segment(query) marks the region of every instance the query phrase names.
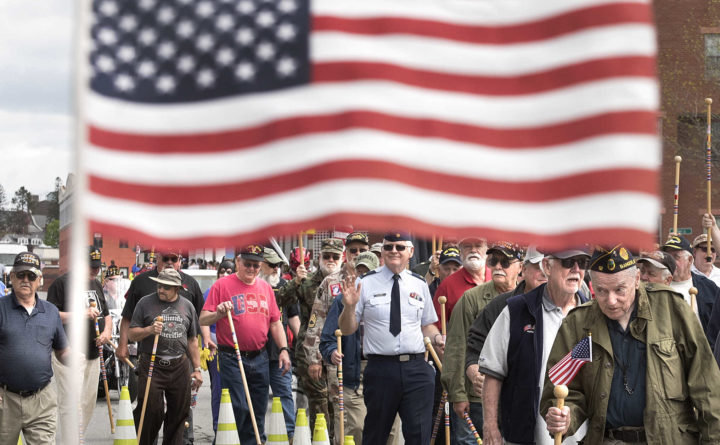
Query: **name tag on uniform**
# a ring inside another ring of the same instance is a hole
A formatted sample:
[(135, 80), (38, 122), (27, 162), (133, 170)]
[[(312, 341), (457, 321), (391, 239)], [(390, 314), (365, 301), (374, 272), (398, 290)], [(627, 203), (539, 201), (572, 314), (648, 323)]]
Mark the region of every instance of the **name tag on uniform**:
[(383, 297), (386, 296), (386, 293), (379, 293), (377, 294), (373, 294), (373, 298), (379, 297)]

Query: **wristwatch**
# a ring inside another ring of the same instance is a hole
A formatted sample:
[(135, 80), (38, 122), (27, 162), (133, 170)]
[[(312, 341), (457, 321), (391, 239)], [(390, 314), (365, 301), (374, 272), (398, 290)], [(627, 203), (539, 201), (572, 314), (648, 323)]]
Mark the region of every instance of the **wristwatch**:
[(288, 354), (290, 353), (290, 349), (287, 347), (281, 347), (280, 349), (279, 347), (279, 352), (282, 352), (284, 350), (288, 352)]
[(200, 367), (196, 367), (195, 369), (194, 367), (194, 372), (202, 372), (202, 368)]

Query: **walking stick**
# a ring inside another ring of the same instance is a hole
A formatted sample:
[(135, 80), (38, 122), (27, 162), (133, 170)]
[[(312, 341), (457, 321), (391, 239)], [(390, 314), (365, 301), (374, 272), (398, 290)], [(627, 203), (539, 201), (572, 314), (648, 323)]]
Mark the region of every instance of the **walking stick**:
[[(135, 369), (135, 365), (127, 358), (123, 358), (125, 359), (123, 360), (130, 368), (134, 370)], [(117, 350), (118, 347), (112, 340), (108, 340), (108, 344), (115, 350)]]
[(436, 237), (433, 233), (432, 240), (431, 248), (432, 250), (431, 255), (434, 255), (437, 249), (436, 238)]
[(482, 440), (473, 423), (470, 417), (468, 412), (464, 412), (463, 415), (464, 418), (476, 441), (477, 445), (482, 445)]
[(303, 239), (303, 234), (301, 231), (299, 234), (299, 258), (300, 264), (304, 266), (304, 258)]
[(250, 416), (255, 436), (257, 445), (262, 445), (253, 407), (242, 360), (239, 347), (231, 311), (227, 311), (227, 315), (231, 330), (237, 359), (241, 375), (244, 390), (249, 409)]
[(682, 160), (682, 157), (678, 155), (674, 159), (676, 163), (675, 182), (674, 190), (673, 223), (673, 234), (677, 235), (678, 218), (679, 202), (679, 191), (680, 169), (680, 164)]
[[(343, 371), (342, 358), (338, 367), (338, 374), (339, 396), (339, 402), (340, 432), (340, 437), (343, 438), (345, 437), (344, 432), (344, 402), (343, 379)], [(334, 333), (337, 339), (337, 350), (340, 355), (342, 355), (342, 339), (341, 341), (342, 334), (341, 330), (337, 329)]]
[(696, 297), (698, 293), (698, 289), (694, 287), (691, 287), (688, 292), (689, 292), (690, 298), (690, 303), (692, 311), (694, 312), (697, 317), (698, 314), (697, 297)]
[[(705, 102), (707, 105), (707, 141), (706, 158), (707, 180), (707, 210), (708, 214), (712, 215), (711, 196), (711, 112), (712, 98), (706, 98)], [(711, 227), (707, 227), (707, 250), (706, 261), (711, 263), (712, 259), (711, 253), (712, 245), (712, 231)]]
[[(160, 334), (156, 334), (154, 340), (153, 346), (146, 384), (145, 392), (138, 429), (137, 437), (139, 442), (141, 437), (148, 396), (151, 383), (158, 342)], [(156, 320), (162, 322), (164, 317), (160, 316), (156, 318)]]
[[(567, 396), (569, 392), (567, 386), (563, 385), (558, 385), (554, 387), (554, 394), (557, 400), (556, 403), (556, 407), (562, 411), (564, 405), (564, 401)], [(562, 441), (562, 433), (555, 433), (554, 438), (554, 445), (561, 445)]]
[(445, 442), (446, 444), (450, 444), (450, 429), (449, 402), (447, 401), (446, 400), (444, 408), (445, 416)]
[(446, 392), (443, 392), (438, 408), (433, 424), (433, 429), (432, 429), (430, 445), (434, 445), (437, 435), (439, 427), (440, 422), (443, 415), (443, 409), (444, 405), (447, 400), (447, 396)]
[[(103, 345), (98, 345), (101, 372), (102, 376), (105, 394), (108, 410), (111, 432), (113, 434), (115, 433), (115, 429), (112, 412), (109, 390), (108, 385), (106, 369), (104, 361), (103, 352)], [(99, 338), (100, 336), (99, 324), (98, 319), (100, 317), (95, 317), (94, 320), (95, 325), (96, 337)], [(94, 309), (96, 306), (96, 302), (91, 300), (90, 305)]]

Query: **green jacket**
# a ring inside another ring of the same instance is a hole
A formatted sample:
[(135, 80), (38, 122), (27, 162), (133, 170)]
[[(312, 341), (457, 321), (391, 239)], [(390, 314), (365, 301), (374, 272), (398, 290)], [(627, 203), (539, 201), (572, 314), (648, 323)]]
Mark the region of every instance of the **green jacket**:
[(291, 280), (276, 293), (277, 302), (279, 307), (284, 307), (291, 304), (299, 303), (300, 307), (300, 316), (301, 326), (297, 337), (294, 341), (296, 356), (299, 365), (307, 365), (305, 357), (305, 352), (302, 346), (308, 325), (311, 321), (311, 312), (320, 284), (325, 277), (319, 269), (314, 275), (309, 276), (298, 285), (294, 279)]
[[(683, 298), (666, 286), (657, 284), (641, 284), (636, 293), (637, 317), (630, 323), (631, 335), (647, 345), (646, 405), (644, 416), (644, 425), (648, 444), (720, 444), (720, 370), (714, 360), (701, 325)], [(572, 421), (568, 434), (573, 434), (586, 418), (590, 420), (584, 444), (602, 444), (610, 389), (615, 363), (605, 317), (596, 301), (591, 301), (572, 310), (564, 320), (556, 338), (548, 360), (548, 369), (560, 360), (583, 338), (592, 333), (592, 362), (585, 364), (568, 386), (569, 394), (564, 403), (571, 408)], [(540, 413), (545, 416), (550, 406), (554, 406), (553, 385), (546, 376), (541, 402)]]
[(448, 400), (453, 403), (458, 402), (482, 402), (481, 398), (476, 396), (472, 389), (472, 384), (465, 374), (465, 354), (469, 329), (486, 305), (496, 297), (499, 293), (496, 289), (493, 282), (489, 281), (466, 291), (454, 306), (448, 325), (446, 344), (443, 361), (441, 380), (443, 387), (448, 391)]

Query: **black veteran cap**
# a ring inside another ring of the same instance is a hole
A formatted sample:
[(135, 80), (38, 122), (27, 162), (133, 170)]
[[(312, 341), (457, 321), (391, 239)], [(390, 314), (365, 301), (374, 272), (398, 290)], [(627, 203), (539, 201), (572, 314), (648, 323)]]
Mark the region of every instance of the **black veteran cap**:
[(390, 231), (385, 234), (384, 239), (385, 240), (390, 242), (411, 241), (410, 233), (399, 231)]
[(101, 257), (101, 252), (98, 248), (91, 246), (89, 249), (90, 267), (94, 268), (98, 268), (102, 266)]
[(41, 274), (39, 257), (35, 254), (31, 252), (21, 252), (15, 257), (13, 265), (13, 272), (30, 271), (37, 275)]
[(120, 276), (123, 274), (122, 273), (118, 266), (114, 265), (110, 265), (107, 269), (105, 275), (106, 278), (110, 278), (116, 276)]
[(254, 261), (263, 262), (264, 260), (263, 253), (264, 249), (263, 247), (255, 244), (250, 244), (241, 248), (240, 253), (240, 258)]
[(454, 247), (450, 247), (444, 250), (443, 250), (440, 256), (439, 261), (440, 264), (445, 264), (449, 262), (455, 262), (461, 265), (463, 264), (460, 258), (460, 254), (458, 249)]
[(666, 242), (662, 247), (661, 250), (669, 252), (680, 250), (684, 250), (692, 254), (692, 247), (687, 239), (679, 235), (671, 235)]
[(369, 246), (369, 241), (367, 235), (364, 234), (360, 232), (354, 232), (349, 234), (346, 238), (346, 244), (353, 242), (359, 242)]
[(590, 270), (610, 274), (617, 273), (635, 266), (636, 262), (632, 254), (625, 248), (621, 244), (608, 250), (601, 247), (596, 247), (590, 259)]
[(522, 247), (517, 244), (512, 243), (505, 241), (493, 243), (492, 247), (487, 250), (488, 255), (494, 252), (500, 253), (510, 259), (517, 259), (522, 261), (524, 257), (524, 251)]

